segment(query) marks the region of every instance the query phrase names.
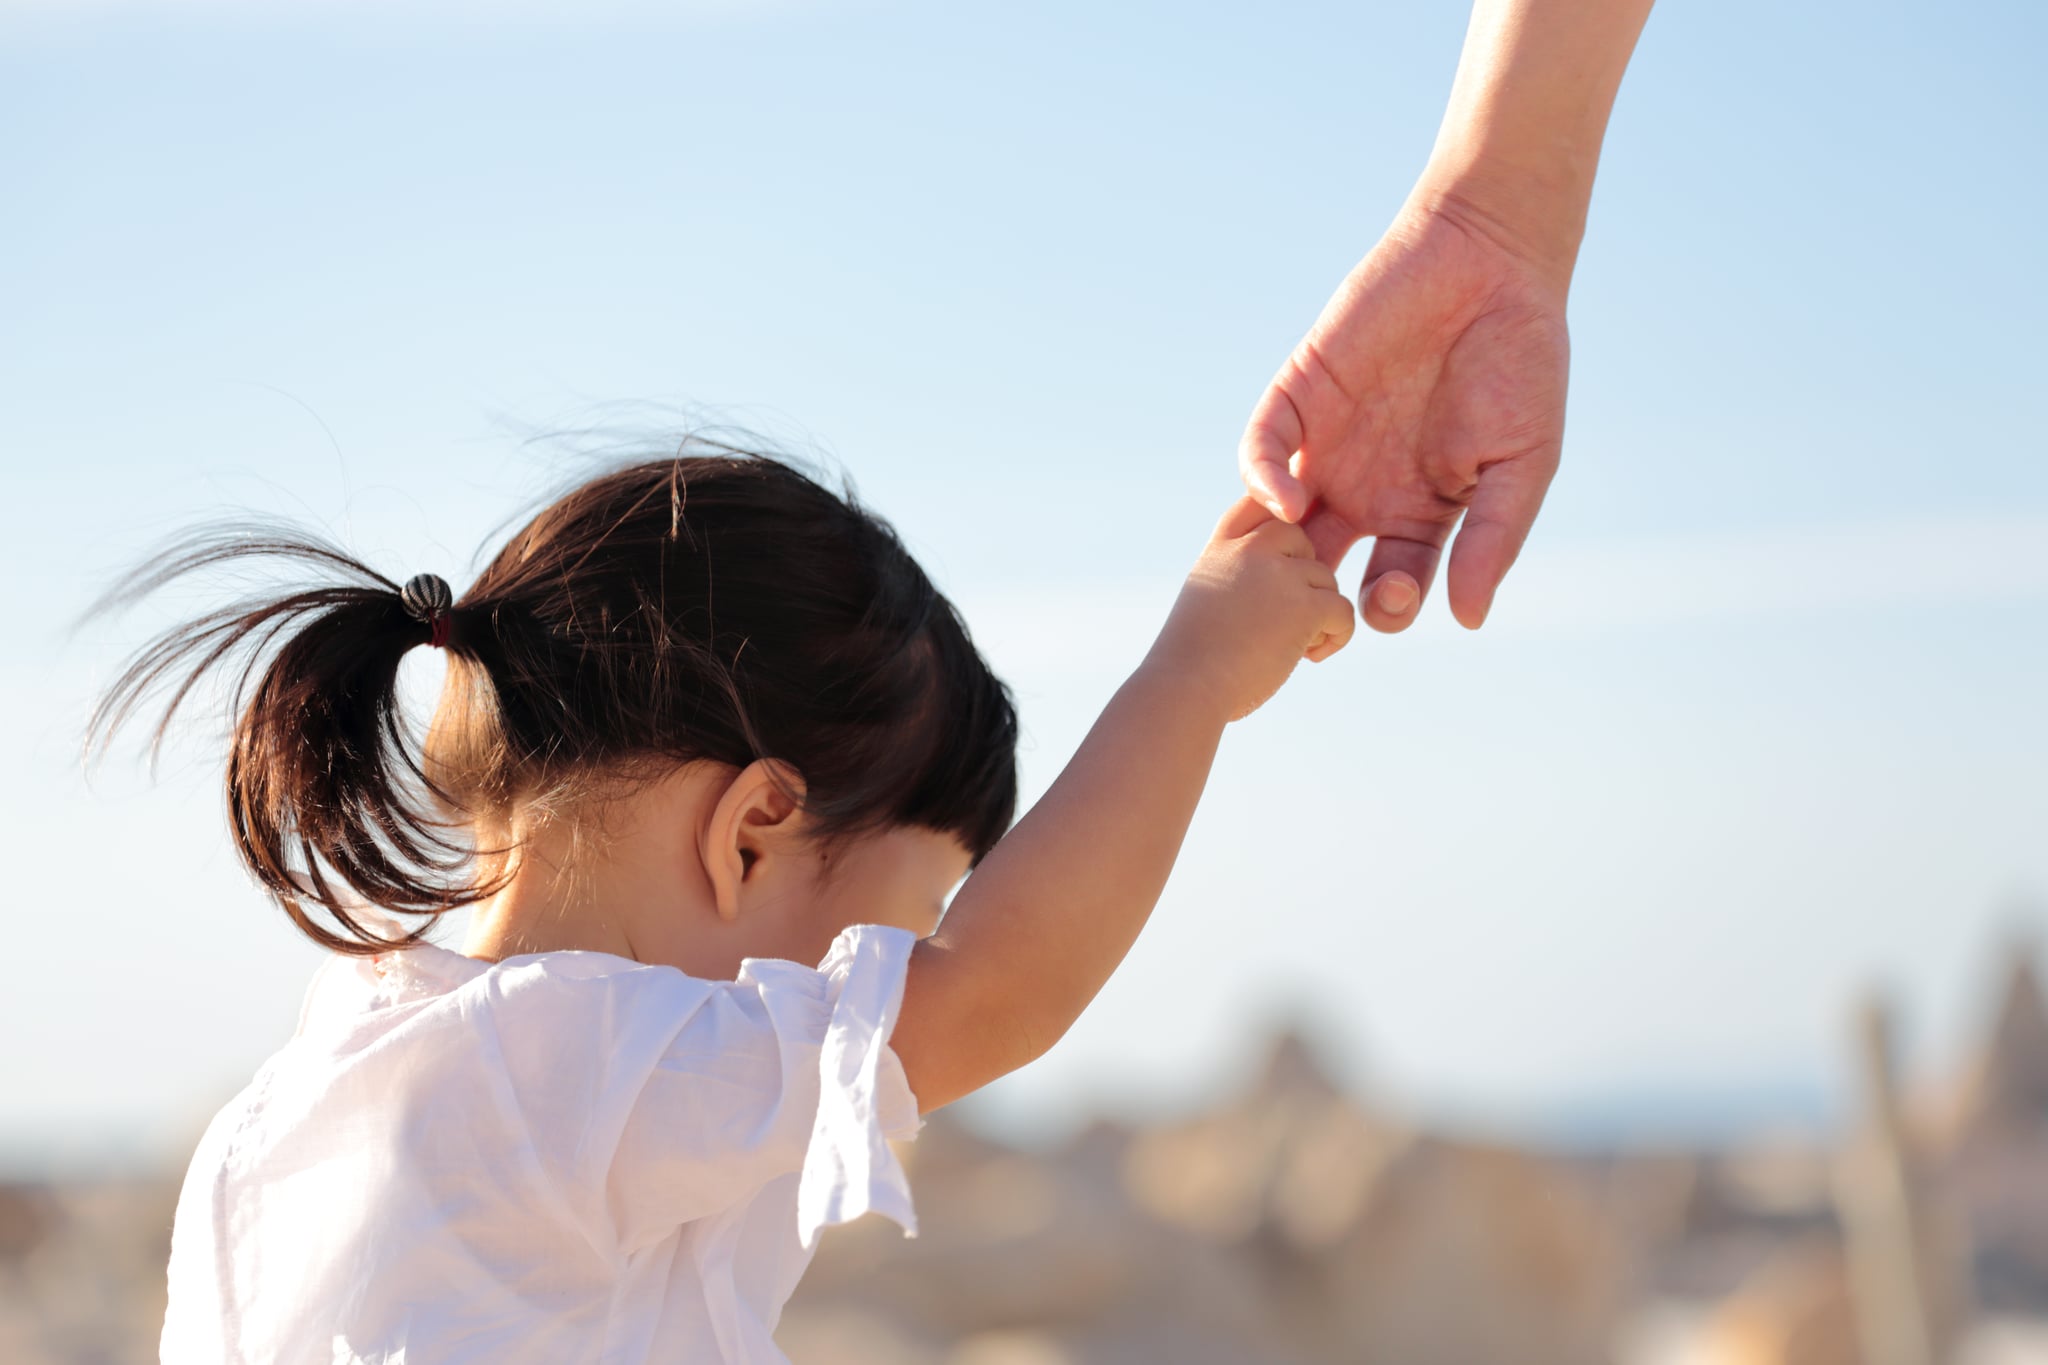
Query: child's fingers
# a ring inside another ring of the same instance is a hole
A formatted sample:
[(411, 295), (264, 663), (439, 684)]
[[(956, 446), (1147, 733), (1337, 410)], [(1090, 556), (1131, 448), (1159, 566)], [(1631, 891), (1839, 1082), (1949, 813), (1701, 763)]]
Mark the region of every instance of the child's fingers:
[(1304, 655), (1310, 662), (1320, 662), (1335, 654), (1351, 641), (1356, 629), (1356, 619), (1350, 599), (1336, 590), (1334, 584), (1327, 590), (1318, 590), (1316, 594), (1323, 611), (1318, 635)]
[(1270, 520), (1251, 531), (1250, 538), (1254, 543), (1273, 552), (1293, 559), (1313, 561), (1316, 557), (1313, 545), (1307, 533), (1299, 525), (1275, 520)]
[(1272, 514), (1256, 499), (1248, 494), (1234, 501), (1226, 511), (1216, 527), (1212, 538), (1216, 540), (1233, 540), (1249, 534), (1264, 524), (1273, 522)]

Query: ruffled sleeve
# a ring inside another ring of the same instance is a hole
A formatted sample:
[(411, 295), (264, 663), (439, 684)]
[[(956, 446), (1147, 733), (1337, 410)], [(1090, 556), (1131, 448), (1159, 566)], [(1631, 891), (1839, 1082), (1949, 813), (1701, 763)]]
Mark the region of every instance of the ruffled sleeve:
[[(549, 1132), (560, 1134), (559, 1160), (542, 1161), (566, 1172), (603, 1153), (604, 1217), (615, 1245), (626, 1252), (667, 1236), (676, 1226), (743, 1203), (769, 1181), (798, 1174), (797, 1237), (808, 1249), (822, 1227), (877, 1210), (914, 1235), (915, 1217), (905, 1172), (887, 1142), (915, 1135), (921, 1126), (916, 1100), (888, 1040), (897, 1019), (915, 934), (888, 926), (860, 925), (842, 931), (817, 969), (778, 959), (748, 959), (732, 982), (707, 982), (664, 968), (643, 968), (608, 979), (595, 1024), (597, 1067), (550, 1066), (548, 1082), (520, 1097), (544, 1148)], [(570, 1138), (561, 1119), (580, 1111), (589, 1117)]]
[(890, 1218), (914, 1237), (917, 1225), (906, 1175), (887, 1139), (914, 1136), (922, 1124), (899, 1059), (887, 1045), (900, 1007), (913, 936), (906, 931), (861, 925), (841, 935), (818, 970), (827, 979), (832, 1008), (820, 1049), (820, 1098), (798, 1191), (798, 1234), (803, 1247), (812, 1247), (821, 1227), (845, 1222), (872, 1210)]

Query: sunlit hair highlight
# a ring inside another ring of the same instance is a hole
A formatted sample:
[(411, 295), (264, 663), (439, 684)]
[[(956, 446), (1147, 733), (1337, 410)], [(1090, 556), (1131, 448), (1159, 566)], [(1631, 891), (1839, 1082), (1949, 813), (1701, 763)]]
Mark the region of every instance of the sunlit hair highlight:
[[(326, 540), (289, 527), (238, 521), (201, 528), (173, 542), (120, 579), (87, 615), (126, 606), (187, 575), (256, 559), (315, 573), (324, 581), (234, 603), (173, 628), (143, 647), (99, 701), (87, 728), (89, 755), (161, 693), (152, 749), (205, 675), (227, 676), (234, 723), (225, 780), (231, 832), (242, 862), (306, 935), (335, 952), (370, 953), (417, 942), (443, 913), (493, 895), (510, 873), (506, 850), (475, 847), (476, 828), (512, 829), (521, 809), (566, 809), (611, 798), (688, 762), (778, 759), (798, 775), (797, 794), (818, 839), (831, 843), (901, 825), (954, 834), (978, 861), (1015, 817), (1017, 720), (1011, 695), (979, 655), (961, 619), (883, 520), (782, 457), (696, 438), (674, 456), (630, 462), (578, 484), (515, 532), (446, 615), (447, 676), (429, 734), (413, 734), (398, 698), (399, 661), (432, 630), (403, 607), (399, 585)], [(363, 905), (417, 921), (393, 929)]]

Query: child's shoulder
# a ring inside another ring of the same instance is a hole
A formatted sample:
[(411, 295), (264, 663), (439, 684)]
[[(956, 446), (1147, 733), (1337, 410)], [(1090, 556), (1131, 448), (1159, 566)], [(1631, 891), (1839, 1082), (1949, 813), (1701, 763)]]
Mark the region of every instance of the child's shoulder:
[(303, 999), (295, 1036), (305, 1037), (348, 1028), (375, 1017), (395, 1021), (449, 1010), (457, 1014), (478, 1009), (524, 1013), (569, 1010), (607, 998), (642, 999), (674, 1009), (717, 990), (719, 984), (687, 976), (675, 970), (601, 952), (561, 951), (521, 955), (496, 961), (474, 958), (428, 942), (367, 956), (333, 954), (315, 971)]
[(427, 942), (370, 956), (333, 956), (317, 972), (307, 991), (295, 1039), (320, 1051), (347, 1054), (403, 1039), (418, 1045), (442, 1034), (441, 1048), (502, 1043), (506, 1063), (517, 1066), (523, 1057), (579, 1053), (652, 1062), (664, 1049), (778, 1052), (794, 1042), (818, 1043), (836, 1025), (889, 1029), (915, 935), (885, 926), (861, 925), (845, 930), (815, 967), (780, 958), (748, 958), (731, 980), (698, 978), (675, 968), (596, 951), (557, 950), (486, 961)]

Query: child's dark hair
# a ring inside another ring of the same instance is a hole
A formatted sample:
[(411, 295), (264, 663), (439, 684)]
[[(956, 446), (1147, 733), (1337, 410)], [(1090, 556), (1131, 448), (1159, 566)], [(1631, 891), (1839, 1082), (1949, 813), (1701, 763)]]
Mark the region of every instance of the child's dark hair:
[[(801, 803), (823, 841), (906, 824), (954, 834), (979, 860), (1014, 818), (1017, 722), (1011, 695), (978, 654), (962, 621), (884, 521), (780, 459), (697, 438), (674, 457), (635, 463), (587, 481), (545, 508), (510, 540), (434, 628), (408, 610), (398, 585), (319, 538), (244, 523), (207, 528), (178, 541), (125, 576), (92, 611), (128, 604), (186, 573), (252, 557), (281, 557), (344, 579), (234, 605), (175, 628), (142, 649), (102, 698), (88, 728), (88, 748), (100, 746), (158, 686), (172, 688), (153, 738), (158, 743), (198, 680), (225, 660), (242, 657), (226, 786), (233, 838), (244, 863), (308, 936), (336, 952), (366, 954), (418, 941), (441, 913), (492, 895), (504, 880), (467, 877), (477, 851), (450, 831), (472, 820), (503, 822), (523, 803), (613, 791), (700, 758), (739, 767), (764, 757), (786, 762), (801, 779)], [(450, 671), (425, 745), (407, 733), (396, 690), (401, 657), (440, 630)], [(424, 920), (403, 935), (384, 935), (353, 911), (360, 901)]]

